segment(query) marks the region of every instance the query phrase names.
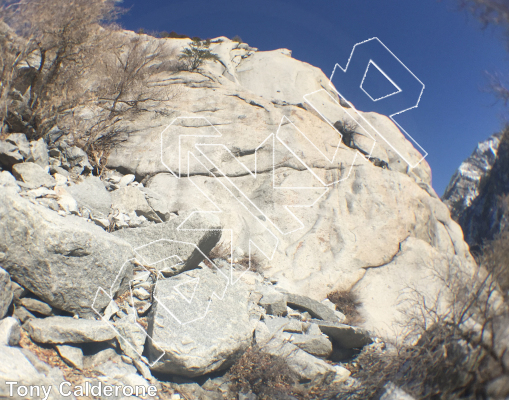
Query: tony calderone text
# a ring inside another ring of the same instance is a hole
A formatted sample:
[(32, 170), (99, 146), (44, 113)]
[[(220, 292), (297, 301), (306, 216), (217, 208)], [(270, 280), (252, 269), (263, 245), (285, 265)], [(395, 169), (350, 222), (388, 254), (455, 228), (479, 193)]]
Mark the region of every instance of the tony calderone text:
[(63, 381), (58, 387), (47, 385), (35, 385), (31, 386), (19, 385), (17, 381), (5, 382), (9, 387), (9, 396), (27, 397), (31, 399), (37, 399), (48, 400), (53, 390), (58, 390), (59, 394), (64, 397), (68, 397), (72, 395), (82, 397), (94, 396), (115, 397), (122, 396), (127, 397), (134, 396), (139, 397), (156, 396), (157, 392), (156, 387), (152, 385), (148, 386), (138, 385), (140, 386), (128, 386), (130, 385), (120, 386), (106, 385), (101, 382), (94, 383), (86, 382), (82, 385), (73, 386), (69, 381)]

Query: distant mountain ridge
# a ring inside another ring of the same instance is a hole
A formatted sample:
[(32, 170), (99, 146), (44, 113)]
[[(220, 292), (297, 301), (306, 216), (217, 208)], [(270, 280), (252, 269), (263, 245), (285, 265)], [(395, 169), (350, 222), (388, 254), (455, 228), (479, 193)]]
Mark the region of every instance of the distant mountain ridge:
[(485, 141), (480, 142), (470, 157), (465, 160), (454, 174), (442, 197), (443, 202), (449, 207), (452, 217), (459, 223), (463, 230), (466, 242), (473, 248), (477, 248), (487, 241), (493, 240), (498, 234), (507, 228), (507, 200), (509, 192), (509, 127), (502, 131), (493, 135)]

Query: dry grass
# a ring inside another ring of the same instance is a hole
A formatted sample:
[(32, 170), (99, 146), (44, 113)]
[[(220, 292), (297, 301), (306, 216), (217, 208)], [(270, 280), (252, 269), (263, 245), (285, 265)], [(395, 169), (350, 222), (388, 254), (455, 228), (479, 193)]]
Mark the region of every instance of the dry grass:
[(274, 356), (264, 352), (259, 347), (250, 347), (242, 356), (230, 370), (228, 376), (231, 383), (230, 389), (232, 393), (246, 393), (251, 391), (258, 396), (260, 400), (265, 399), (274, 399), (283, 394), (292, 394), (294, 385), (297, 383), (298, 379), (291, 371), (283, 358)]
[(341, 290), (337, 290), (328, 294), (327, 296), (330, 301), (336, 305), (336, 309), (341, 312), (347, 317), (344, 323), (353, 325), (363, 322), (360, 314), (358, 308), (361, 304), (357, 296), (354, 292), (350, 291)]

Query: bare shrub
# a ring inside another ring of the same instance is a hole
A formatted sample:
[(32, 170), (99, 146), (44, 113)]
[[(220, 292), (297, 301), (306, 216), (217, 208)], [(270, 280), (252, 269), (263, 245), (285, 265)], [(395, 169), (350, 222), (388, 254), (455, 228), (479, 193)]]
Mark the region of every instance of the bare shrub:
[(228, 373), (228, 378), (231, 383), (230, 389), (234, 393), (246, 393), (250, 391), (259, 396), (260, 399), (276, 399), (278, 394), (292, 394), (294, 385), (299, 381), (289, 368), (284, 358), (271, 355), (267, 353), (255, 346), (248, 349), (232, 367)]
[(359, 300), (358, 295), (354, 292), (350, 290), (337, 290), (328, 294), (327, 297), (331, 302), (335, 304), (337, 310), (343, 313), (346, 317), (345, 324), (358, 324), (362, 322), (361, 316), (358, 310), (361, 304)]

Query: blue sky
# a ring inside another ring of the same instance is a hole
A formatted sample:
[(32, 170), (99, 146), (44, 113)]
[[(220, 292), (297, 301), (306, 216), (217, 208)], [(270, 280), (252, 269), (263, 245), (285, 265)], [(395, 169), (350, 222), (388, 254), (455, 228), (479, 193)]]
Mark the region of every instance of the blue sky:
[[(478, 23), (465, 13), (457, 12), (452, 1), (420, 0), (285, 0), (258, 0), (254, 1), (210, 0), (177, 1), (159, 0), (124, 0), (123, 5), (132, 9), (119, 20), (124, 28), (134, 30), (143, 28), (147, 31), (171, 31), (204, 38), (239, 35), (248, 44), (261, 50), (291, 48), (293, 57), (321, 68), (329, 77), (336, 63), (345, 66), (354, 44), (376, 36), (426, 85), (418, 108), (397, 117), (397, 121), (429, 154), (426, 158), (433, 171), (433, 186), (440, 196), (455, 170), (464, 159), (471, 154), (476, 144), (501, 129), (504, 110), (502, 104), (495, 104), (494, 96), (481, 90), (486, 86), (484, 71), (506, 71), (509, 64), (508, 55), (494, 30), (481, 30)], [(370, 85), (373, 91), (386, 89), (385, 78), (373, 74)], [(369, 112), (370, 104), (361, 100), (351, 99), (358, 109)], [(398, 84), (398, 76), (390, 77)]]

